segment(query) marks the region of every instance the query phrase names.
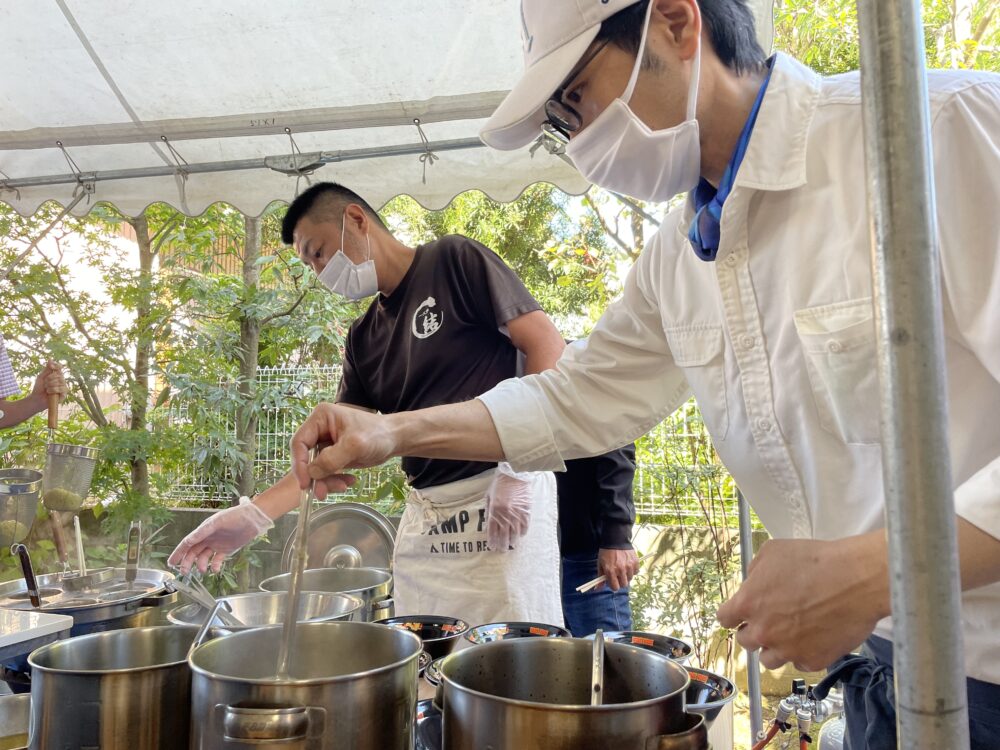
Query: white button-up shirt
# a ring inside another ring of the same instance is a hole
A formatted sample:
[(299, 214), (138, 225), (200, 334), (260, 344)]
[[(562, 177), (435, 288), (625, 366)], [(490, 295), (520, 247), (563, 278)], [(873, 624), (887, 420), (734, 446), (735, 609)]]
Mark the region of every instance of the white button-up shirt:
[[(601, 453), (646, 433), (694, 393), (718, 453), (773, 537), (833, 539), (868, 532), (885, 525), (869, 231), (859, 78), (856, 73), (822, 79), (789, 57), (778, 55), (744, 161), (722, 211), (720, 247), (716, 263), (698, 260), (685, 235), (693, 213), (690, 203), (670, 213), (629, 274), (622, 299), (608, 308), (584, 346), (569, 348), (555, 371), (502, 383), (481, 398), (494, 419), (508, 460), (519, 470), (560, 470), (565, 459)], [(941, 71), (929, 75), (950, 413), (949, 432), (958, 514), (996, 538), (1000, 532), (1000, 75)], [(1000, 684), (1000, 583), (963, 594), (963, 620), (968, 674)], [(888, 619), (875, 632), (892, 637)]]

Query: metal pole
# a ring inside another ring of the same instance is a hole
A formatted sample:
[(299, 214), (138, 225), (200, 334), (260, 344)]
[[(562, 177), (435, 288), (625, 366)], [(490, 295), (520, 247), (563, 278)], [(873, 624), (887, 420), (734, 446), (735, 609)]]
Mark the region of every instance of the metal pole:
[[(747, 651), (747, 684), (750, 716), (751, 734), (750, 746), (758, 741), (763, 730), (762, 706), (760, 680), (759, 650)], [(750, 507), (741, 491), (737, 490), (739, 521), (739, 531), (740, 553), (742, 576), (745, 581), (748, 576), (749, 568), (753, 555), (752, 528), (750, 514)]]
[[(317, 167), (327, 164), (357, 160), (422, 154), (428, 151), (434, 152), (486, 148), (479, 138), (466, 138), (422, 143), (371, 147), (347, 150), (315, 152), (313, 165)], [(90, 172), (58, 174), (0, 180), (0, 188), (13, 189), (64, 184), (77, 184), (81, 179), (87, 182), (98, 182), (111, 180), (174, 176), (178, 171), (177, 167), (164, 165), (152, 167), (142, 167)], [(293, 167), (302, 155), (286, 154), (278, 156), (211, 162), (185, 164), (182, 171), (188, 174), (197, 174), (256, 169), (283, 169)]]
[(946, 382), (928, 104), (919, 0), (858, 0), (865, 147), (873, 238), (873, 264), (879, 376), (882, 402), (881, 425), (894, 640), (895, 682), (899, 747), (908, 749), (967, 748), (969, 742), (960, 607), (959, 572), (953, 490), (947, 434)]

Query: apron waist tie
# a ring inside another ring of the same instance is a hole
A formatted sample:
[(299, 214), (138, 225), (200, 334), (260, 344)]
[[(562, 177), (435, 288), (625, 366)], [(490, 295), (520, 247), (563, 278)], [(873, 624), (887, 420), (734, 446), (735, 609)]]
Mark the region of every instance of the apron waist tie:
[[(845, 750), (893, 750), (897, 747), (896, 740), (895, 708), (892, 664), (883, 663), (867, 655), (850, 654), (841, 658), (829, 667), (828, 674), (813, 688), (813, 695), (818, 701), (826, 698), (830, 690), (838, 683), (843, 683), (845, 716), (848, 725), (845, 740)], [(864, 746), (850, 739), (864, 737)]]

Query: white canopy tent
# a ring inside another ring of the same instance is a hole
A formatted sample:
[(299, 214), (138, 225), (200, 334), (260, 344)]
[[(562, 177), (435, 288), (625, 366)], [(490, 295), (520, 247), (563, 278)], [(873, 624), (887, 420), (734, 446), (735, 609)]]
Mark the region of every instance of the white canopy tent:
[(191, 215), (220, 200), (250, 215), (258, 215), (273, 200), (290, 200), (308, 179), (341, 181), (378, 206), (398, 194), (409, 194), (427, 208), (443, 208), (457, 193), (476, 188), (499, 200), (512, 200), (529, 184), (545, 180), (572, 194), (584, 191), (588, 185), (567, 163), (543, 150), (501, 153), (483, 147), (477, 130), (507, 92), (522, 67), (518, 0), (369, 0), (365, 2), (233, 0), (124, 0), (112, 4), (74, 0), (0, 0), (0, 198), (26, 216), (50, 199), (66, 205), (85, 192), (72, 213), (84, 214), (95, 201), (107, 201), (128, 215), (137, 215), (151, 202), (164, 201)]

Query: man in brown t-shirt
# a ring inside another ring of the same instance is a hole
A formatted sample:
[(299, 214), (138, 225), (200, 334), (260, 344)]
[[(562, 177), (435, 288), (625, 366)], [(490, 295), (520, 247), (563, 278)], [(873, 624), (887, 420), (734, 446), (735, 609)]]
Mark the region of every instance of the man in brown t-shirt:
[[(565, 347), (561, 335), (518, 278), (493, 251), (468, 238), (454, 234), (412, 249), (391, 234), (368, 203), (351, 191), (329, 182), (312, 186), (292, 203), (283, 223), (283, 237), (331, 290), (354, 300), (376, 295), (367, 311), (352, 324), (346, 340), (338, 402), (373, 411), (389, 413), (470, 400), (507, 378), (552, 368)], [(503, 464), (404, 457), (401, 463), (412, 488), (397, 537), (394, 564), (396, 606), (401, 614), (457, 615), (473, 624), (513, 619), (561, 624), (556, 489), (551, 473), (516, 474)], [(299, 491), (294, 478), (286, 477), (253, 499), (214, 515), (182, 542), (169, 559), (172, 564), (218, 569), (226, 557), (272, 526), (272, 520), (297, 506)], [(343, 490), (354, 480), (345, 476)]]

